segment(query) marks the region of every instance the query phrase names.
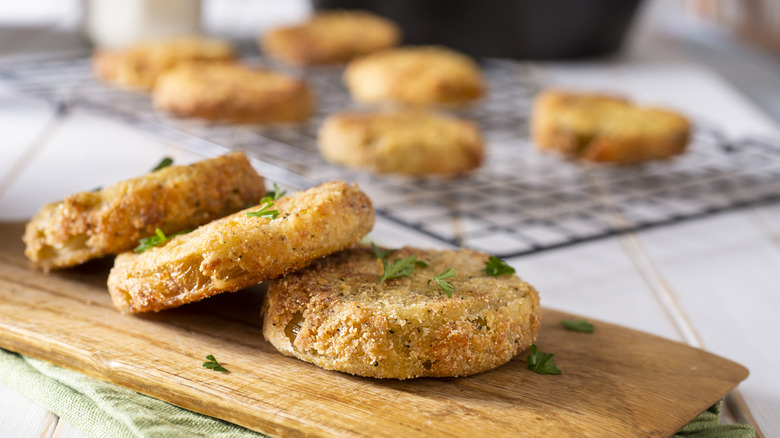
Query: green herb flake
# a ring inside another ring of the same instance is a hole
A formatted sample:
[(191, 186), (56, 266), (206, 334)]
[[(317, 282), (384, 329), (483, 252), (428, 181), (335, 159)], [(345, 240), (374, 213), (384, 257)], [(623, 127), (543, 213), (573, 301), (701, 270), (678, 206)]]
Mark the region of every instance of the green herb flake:
[(226, 373), (229, 372), (228, 370), (219, 364), (213, 355), (208, 355), (207, 357), (206, 355), (207, 362), (205, 362), (201, 365), (205, 368), (210, 369), (214, 371), (222, 372)]
[(260, 204), (271, 203), (279, 199), (285, 195), (287, 191), (282, 191), (278, 185), (274, 182), (274, 191), (267, 192), (265, 196), (260, 200)]
[(151, 172), (153, 172), (164, 168), (172, 165), (173, 163), (173, 159), (169, 157), (164, 157), (152, 170)]
[(178, 235), (187, 233), (193, 230), (183, 230), (170, 235), (171, 236), (166, 236), (160, 228), (156, 228), (155, 235), (140, 239), (139, 244), (134, 250), (135, 252), (140, 254), (144, 252), (173, 238)]
[(510, 275), (515, 273), (515, 269), (510, 266), (502, 260), (494, 256), (490, 256), (488, 260), (485, 264), (484, 272), (488, 275), (491, 276)]
[(279, 210), (269, 210), (275, 205), (271, 202), (266, 202), (261, 208), (260, 210), (253, 212), (247, 212), (246, 215), (248, 217), (268, 217), (274, 220), (279, 214)]
[(428, 280), (428, 285), (430, 285), (432, 281), (435, 281), (442, 290), (451, 298), (454, 288), (451, 283), (444, 280), (454, 277), (456, 274), (456, 267), (451, 267), (440, 274)]
[(539, 351), (536, 345), (532, 344), (530, 348), (530, 353), (527, 359), (528, 367), (531, 370), (539, 374), (547, 374), (560, 375), (561, 372), (554, 363), (553, 358), (553, 354), (546, 353)]
[(394, 251), (392, 250), (386, 250), (382, 249), (376, 245), (372, 242), (371, 241), (372, 250), (376, 257), (381, 260), (381, 261), (386, 262), (386, 258), (388, 254), (389, 254)]
[(387, 261), (387, 256), (396, 250), (386, 250), (377, 246), (372, 242), (371, 244), (374, 255), (382, 262), (384, 270), (379, 282), (380, 284), (387, 280), (397, 278), (411, 276), (415, 267), (426, 267), (429, 265), (425, 262), (417, 259), (416, 254), (404, 259), (397, 259), (391, 263)]
[(390, 279), (411, 276), (415, 267), (425, 267), (429, 266), (425, 262), (418, 260), (416, 255), (411, 256), (403, 259), (397, 259), (392, 263), (388, 263), (386, 259), (382, 259), (384, 270), (383, 274), (379, 281), (380, 284)]
[(593, 333), (594, 329), (594, 325), (585, 320), (579, 320), (579, 321), (571, 319), (564, 319), (560, 322), (567, 330), (584, 333)]

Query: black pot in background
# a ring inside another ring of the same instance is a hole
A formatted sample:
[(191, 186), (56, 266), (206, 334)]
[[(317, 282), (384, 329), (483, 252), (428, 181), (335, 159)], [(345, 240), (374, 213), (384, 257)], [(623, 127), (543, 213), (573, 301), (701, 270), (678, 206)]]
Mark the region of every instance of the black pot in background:
[(442, 44), (476, 56), (505, 57), (524, 59), (559, 59), (588, 57), (612, 53), (620, 47), (641, 0), (312, 0), (315, 9), (363, 9), (385, 16), (399, 23), (404, 32), (404, 42), (408, 44)]

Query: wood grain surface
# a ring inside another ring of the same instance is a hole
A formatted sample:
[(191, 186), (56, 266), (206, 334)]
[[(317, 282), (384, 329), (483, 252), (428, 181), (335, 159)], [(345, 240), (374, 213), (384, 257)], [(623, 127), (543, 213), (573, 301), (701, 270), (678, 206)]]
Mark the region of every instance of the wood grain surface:
[[(475, 432), (490, 436), (668, 436), (735, 387), (748, 373), (744, 366), (679, 343), (599, 321), (593, 334), (574, 333), (561, 328), (559, 321), (571, 315), (548, 309), (544, 310), (542, 331), (537, 343), (541, 351), (552, 352), (563, 375), (540, 375), (527, 370), (524, 353), (497, 369), (471, 377), (446, 379), (376, 380), (327, 371), (278, 353), (262, 337), (259, 313), (262, 299), (262, 287), (222, 295), (174, 310), (143, 316), (122, 315), (112, 306), (105, 284), (112, 259), (99, 260), (71, 270), (46, 274), (33, 270), (23, 257), (22, 224), (0, 224), (0, 347), (33, 356), (204, 414), (210, 415), (274, 436), (416, 436), (425, 435), (472, 436)], [(231, 373), (218, 373), (200, 367), (208, 354), (213, 354)]]

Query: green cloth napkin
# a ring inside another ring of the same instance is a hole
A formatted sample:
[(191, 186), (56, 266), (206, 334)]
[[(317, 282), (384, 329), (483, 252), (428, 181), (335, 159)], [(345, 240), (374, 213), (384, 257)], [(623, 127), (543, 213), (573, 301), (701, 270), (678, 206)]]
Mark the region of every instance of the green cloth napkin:
[[(178, 437), (253, 438), (266, 436), (242, 427), (217, 419), (192, 412), (118, 386), (100, 381), (73, 371), (58, 367), (43, 361), (0, 349), (0, 382), (43, 405), (48, 409), (93, 437), (157, 437), (174, 438)], [(756, 434), (749, 425), (719, 425), (722, 399), (673, 436), (681, 438), (755, 438)]]
[(147, 437), (174, 438), (179, 437), (256, 438), (266, 436), (234, 424), (193, 412), (121, 387), (98, 380), (39, 360), (0, 349), (0, 382), (44, 406), (51, 411), (93, 437), (112, 437), (120, 438)]
[(678, 431), (674, 436), (676, 438), (755, 438), (756, 434), (754, 430), (751, 426), (742, 424), (736, 424), (720, 425), (721, 411), (724, 400), (721, 400), (700, 415), (690, 423)]

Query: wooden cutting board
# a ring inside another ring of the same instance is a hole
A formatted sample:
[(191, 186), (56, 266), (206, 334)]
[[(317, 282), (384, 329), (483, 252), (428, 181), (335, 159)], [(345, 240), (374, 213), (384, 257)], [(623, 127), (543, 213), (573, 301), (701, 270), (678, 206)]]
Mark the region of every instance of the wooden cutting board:
[[(141, 316), (122, 315), (113, 308), (105, 284), (112, 261), (106, 258), (72, 270), (45, 275), (30, 268), (22, 253), (22, 224), (0, 224), (0, 347), (26, 354), (111, 382), (194, 411), (217, 417), (267, 434), (285, 436), (355, 436), (388, 437), (428, 435), (461, 436), (669, 436), (736, 386), (748, 373), (744, 367), (698, 349), (647, 334), (598, 321), (593, 335), (565, 331), (558, 322), (571, 315), (548, 309), (544, 311), (542, 331), (537, 343), (541, 351), (552, 352), (563, 375), (540, 375), (527, 370), (525, 353), (494, 370), (466, 378), (418, 379), (403, 381), (367, 379), (324, 370), (278, 353), (262, 337), (259, 313), (262, 299), (261, 288), (227, 294), (167, 312)], [(224, 374), (202, 368), (201, 363), (212, 353), (231, 373)]]

